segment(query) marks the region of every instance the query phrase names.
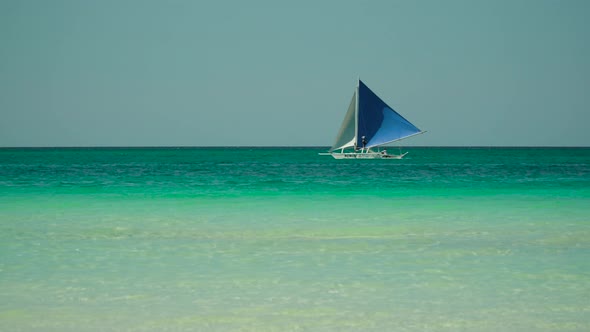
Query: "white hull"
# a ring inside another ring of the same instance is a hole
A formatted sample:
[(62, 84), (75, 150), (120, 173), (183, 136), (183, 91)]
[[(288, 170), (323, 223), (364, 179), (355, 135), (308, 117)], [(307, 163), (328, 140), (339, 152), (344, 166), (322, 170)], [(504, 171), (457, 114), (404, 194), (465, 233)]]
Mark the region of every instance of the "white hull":
[(395, 155), (379, 152), (345, 152), (343, 153), (322, 153), (322, 155), (330, 155), (336, 159), (402, 159), (408, 152), (404, 153), (400, 155)]

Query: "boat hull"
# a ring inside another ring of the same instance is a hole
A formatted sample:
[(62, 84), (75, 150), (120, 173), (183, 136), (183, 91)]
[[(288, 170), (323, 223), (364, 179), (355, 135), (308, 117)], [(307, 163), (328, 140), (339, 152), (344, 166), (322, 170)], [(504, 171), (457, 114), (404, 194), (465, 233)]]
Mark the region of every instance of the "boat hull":
[(400, 155), (394, 155), (385, 153), (377, 152), (364, 152), (360, 153), (356, 152), (350, 152), (346, 153), (330, 153), (334, 159), (340, 159), (402, 159), (407, 153), (407, 152)]

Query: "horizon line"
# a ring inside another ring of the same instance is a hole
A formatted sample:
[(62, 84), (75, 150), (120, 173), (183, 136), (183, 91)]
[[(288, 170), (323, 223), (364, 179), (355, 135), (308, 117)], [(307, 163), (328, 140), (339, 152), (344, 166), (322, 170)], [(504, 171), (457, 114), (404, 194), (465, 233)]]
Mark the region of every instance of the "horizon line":
[[(330, 148), (330, 146), (316, 145), (299, 145), (285, 146), (279, 145), (275, 146), (267, 145), (206, 145), (199, 146), (181, 145), (147, 145), (143, 146), (137, 145), (124, 146), (126, 145), (116, 146), (105, 145), (103, 146), (98, 145), (94, 146), (0, 146), (0, 149), (94, 149), (92, 148), (99, 149), (195, 149), (202, 148), (206, 149), (219, 148), (282, 148), (286, 149), (291, 148)], [(497, 145), (414, 145), (410, 146), (403, 146), (404, 149), (411, 148), (590, 148), (590, 146), (564, 145), (513, 145), (509, 146)], [(399, 148), (396, 146), (384, 146), (384, 148)]]

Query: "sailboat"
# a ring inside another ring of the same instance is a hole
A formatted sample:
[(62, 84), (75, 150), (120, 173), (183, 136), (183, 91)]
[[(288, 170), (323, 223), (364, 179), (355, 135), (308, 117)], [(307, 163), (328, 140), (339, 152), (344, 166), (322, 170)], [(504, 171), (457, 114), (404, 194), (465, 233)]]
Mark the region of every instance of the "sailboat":
[(415, 126), (383, 101), (359, 79), (346, 114), (335, 141), (328, 153), (319, 153), (323, 155), (330, 155), (337, 159), (401, 159), (408, 153), (390, 154), (381, 146), (414, 136), (425, 132)]

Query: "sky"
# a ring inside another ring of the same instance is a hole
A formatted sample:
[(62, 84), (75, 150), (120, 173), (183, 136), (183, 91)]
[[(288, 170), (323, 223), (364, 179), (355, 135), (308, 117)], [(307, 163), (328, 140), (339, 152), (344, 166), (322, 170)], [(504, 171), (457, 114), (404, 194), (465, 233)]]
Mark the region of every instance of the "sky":
[(300, 0), (296, 1), (116, 0), (0, 0), (0, 147), (45, 146), (330, 146), (334, 141), (359, 77), (390, 106), (427, 133), (401, 142), (405, 146), (590, 146), (590, 0), (554, 0), (340, 1)]

